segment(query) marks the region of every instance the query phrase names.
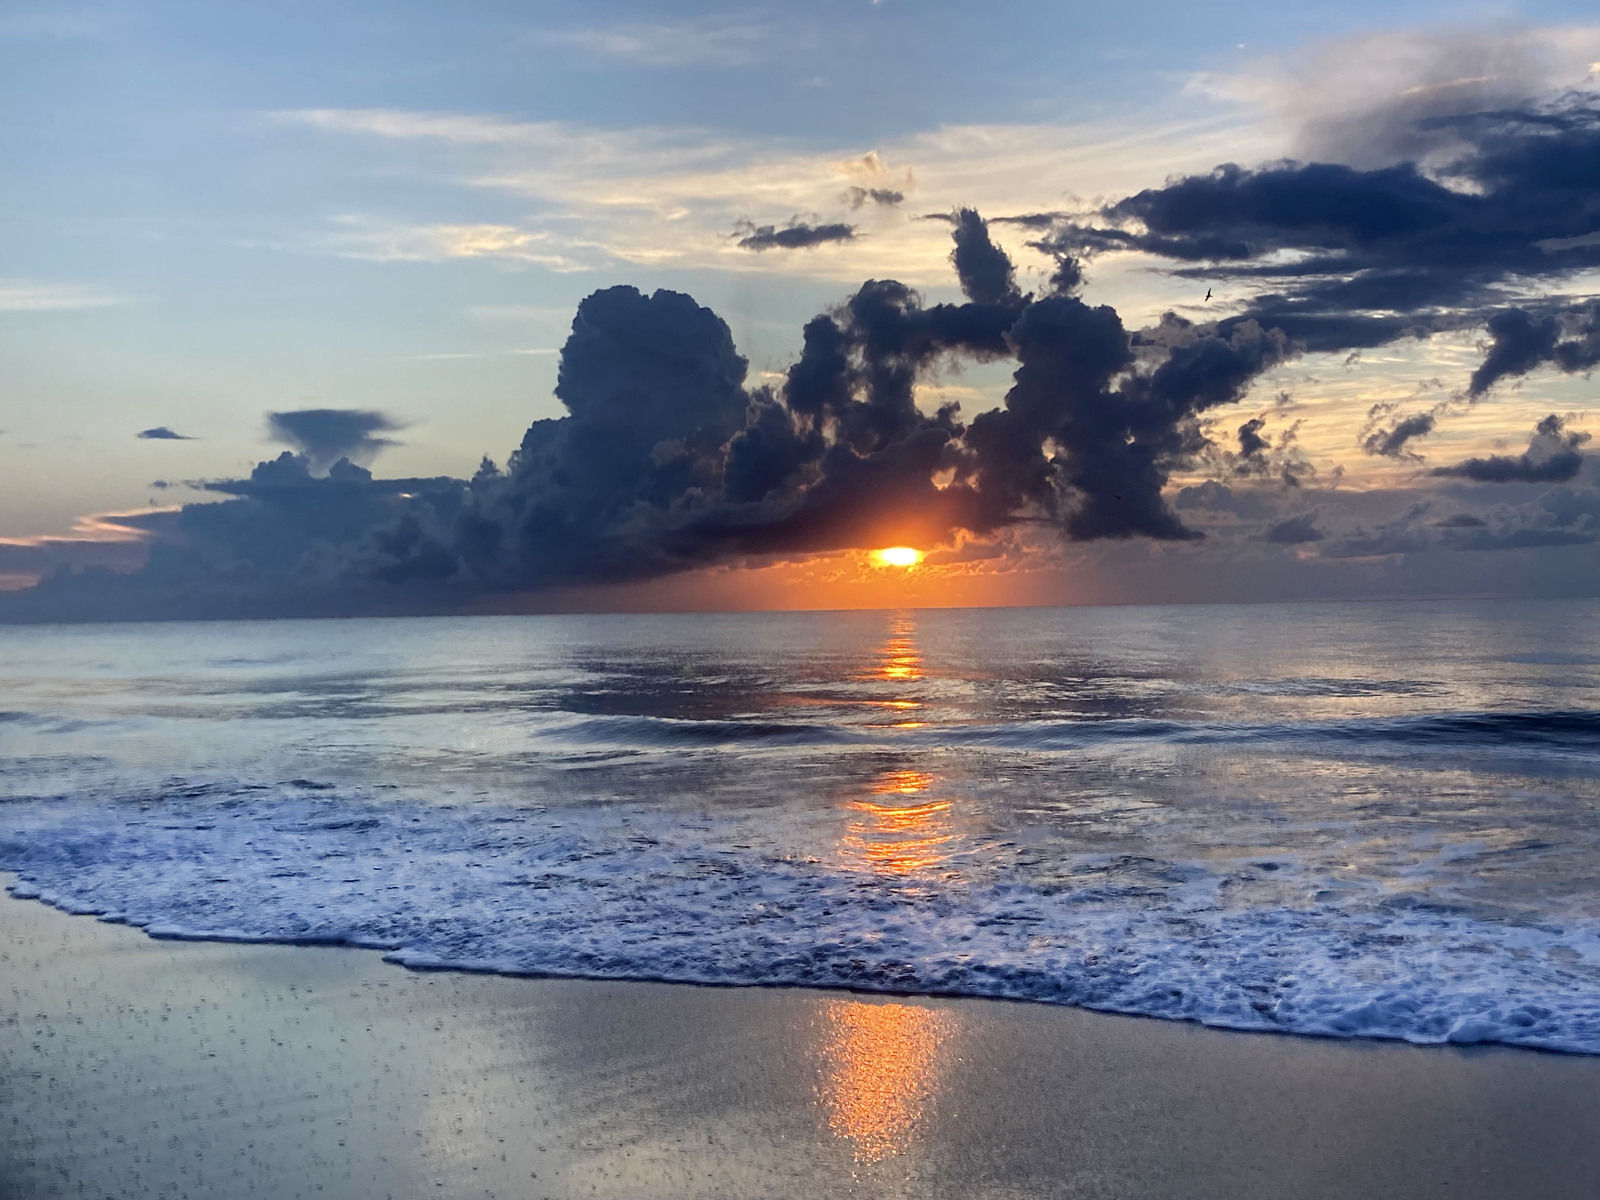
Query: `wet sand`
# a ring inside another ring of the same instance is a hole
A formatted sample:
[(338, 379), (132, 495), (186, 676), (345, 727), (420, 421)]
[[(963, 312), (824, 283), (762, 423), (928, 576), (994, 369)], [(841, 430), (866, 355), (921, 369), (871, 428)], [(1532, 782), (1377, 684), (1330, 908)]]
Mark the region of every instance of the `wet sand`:
[(361, 950), (157, 942), (139, 932), (0, 897), (0, 1198), (67, 1197), (730, 1197), (1068, 1197), (1119, 1198), (1592, 1197), (1600, 1192), (1600, 1060), (1493, 1048), (1463, 1050), (1234, 1034), (1187, 1025), (1023, 1004), (407, 972)]

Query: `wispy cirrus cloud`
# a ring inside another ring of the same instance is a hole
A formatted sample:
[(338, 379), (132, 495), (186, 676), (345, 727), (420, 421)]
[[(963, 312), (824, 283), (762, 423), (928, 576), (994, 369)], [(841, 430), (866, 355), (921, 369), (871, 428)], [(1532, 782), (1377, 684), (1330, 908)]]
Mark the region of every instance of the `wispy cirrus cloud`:
[(700, 67), (744, 68), (765, 61), (772, 55), (779, 31), (773, 22), (724, 14), (675, 23), (638, 22), (537, 31), (528, 37), (535, 44), (576, 50), (600, 58), (619, 60), (641, 66), (665, 68)]
[(61, 312), (97, 309), (133, 303), (135, 299), (98, 286), (0, 278), (0, 312)]
[(334, 219), (335, 229), (322, 240), (340, 256), (377, 262), (441, 262), (453, 259), (492, 259), (525, 265), (535, 265), (559, 272), (573, 271), (596, 265), (594, 254), (583, 257), (576, 252), (592, 248), (573, 241), (558, 245), (553, 232), (492, 223), (434, 223), (412, 224), (388, 218), (346, 213)]
[[(840, 281), (888, 274), (922, 286), (948, 282), (948, 234), (895, 203), (862, 204), (862, 196), (913, 198), (918, 212), (975, 204), (997, 214), (1060, 208), (1077, 197), (1117, 194), (1164, 179), (1172, 170), (1208, 167), (1221, 155), (1264, 159), (1282, 147), (1252, 134), (1234, 115), (1153, 124), (945, 126), (873, 147), (814, 148), (684, 127), (587, 128), (556, 122), (519, 121), (495, 115), (376, 109), (315, 109), (271, 113), (276, 122), (406, 155), (408, 166), (462, 187), (464, 209), (473, 193), (510, 195), (530, 208), (515, 220), (444, 223), (347, 213), (325, 244), (338, 253), (384, 261), (440, 261), (475, 257), (567, 271), (624, 264), (791, 274)], [(857, 235), (802, 256), (756, 259), (726, 236), (730, 228), (784, 227), (796, 213), (810, 213), (817, 225), (852, 224)], [(1014, 248), (1026, 259), (1027, 230), (1017, 231)]]

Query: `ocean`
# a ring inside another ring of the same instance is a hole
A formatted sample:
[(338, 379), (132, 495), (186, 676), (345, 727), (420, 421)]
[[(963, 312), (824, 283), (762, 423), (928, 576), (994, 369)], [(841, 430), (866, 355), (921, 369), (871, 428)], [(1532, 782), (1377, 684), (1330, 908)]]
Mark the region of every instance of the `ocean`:
[(0, 628), (0, 869), (16, 873), (11, 893), (167, 937), (380, 947), (399, 965), (529, 974), (1012, 998), (1280, 1033), (1600, 1050), (1600, 601), (1470, 602), (303, 621)]

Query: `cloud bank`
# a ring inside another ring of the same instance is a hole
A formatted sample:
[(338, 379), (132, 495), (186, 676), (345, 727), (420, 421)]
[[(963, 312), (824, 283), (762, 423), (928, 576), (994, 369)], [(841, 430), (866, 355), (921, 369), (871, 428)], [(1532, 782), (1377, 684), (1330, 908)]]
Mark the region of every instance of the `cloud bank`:
[[(704, 566), (902, 543), (936, 547), (1030, 531), (1070, 543), (1194, 543), (1227, 529), (1186, 518), (1193, 511), (1264, 520), (1252, 543), (1330, 559), (1588, 544), (1597, 535), (1586, 488), (1441, 520), (1424, 497), (1398, 517), (1338, 529), (1308, 497), (1286, 510), (1268, 489), (1295, 492), (1310, 468), (1295, 456), (1293, 425), (1272, 434), (1266, 414), (1246, 418), (1219, 444), (1208, 421), (1245, 399), (1262, 374), (1306, 352), (1348, 352), (1475, 327), (1488, 333), (1485, 356), (1459, 395), (1470, 406), (1506, 380), (1541, 368), (1585, 372), (1600, 358), (1595, 302), (1560, 290), (1600, 262), (1600, 110), (1594, 96), (1572, 94), (1552, 103), (1426, 115), (1431, 158), (1384, 166), (1283, 162), (1252, 169), (1229, 164), (1106, 204), (1089, 214), (1016, 216), (1057, 265), (1041, 291), (1023, 293), (1013, 264), (973, 209), (950, 213), (951, 261), (964, 300), (931, 304), (904, 283), (874, 278), (804, 326), (802, 352), (775, 387), (754, 386), (725, 321), (683, 293), (610, 286), (581, 303), (562, 353), (556, 392), (567, 415), (533, 423), (503, 468), (486, 459), (473, 479), (375, 479), (364, 467), (400, 425), (382, 412), (321, 409), (269, 414), (272, 434), (294, 448), (242, 478), (205, 484), (228, 500), (187, 506), (134, 575), (59, 573), (4, 604), (3, 615), (226, 615), (261, 612), (427, 611), (469, 608), (485, 598), (560, 587), (646, 580)], [(1220, 319), (1200, 324), (1169, 312), (1149, 326), (1129, 328), (1116, 310), (1081, 299), (1087, 267), (1106, 255), (1151, 255), (1223, 294)], [(1570, 484), (1583, 468), (1585, 435), (1556, 414), (1540, 423), (1526, 454), (1470, 459), (1427, 476), (1460, 485)], [(917, 387), (954, 366), (1003, 361), (1016, 365), (1002, 405), (969, 416), (950, 403), (930, 413), (917, 405)], [(1392, 421), (1379, 405), (1361, 439), (1367, 452), (1399, 458), (1440, 423), (1449, 406)], [(851, 228), (796, 223), (749, 229), (747, 249), (798, 249), (850, 235)], [(1214, 480), (1168, 496), (1174, 474), (1199, 468), (1251, 484), (1256, 500)]]

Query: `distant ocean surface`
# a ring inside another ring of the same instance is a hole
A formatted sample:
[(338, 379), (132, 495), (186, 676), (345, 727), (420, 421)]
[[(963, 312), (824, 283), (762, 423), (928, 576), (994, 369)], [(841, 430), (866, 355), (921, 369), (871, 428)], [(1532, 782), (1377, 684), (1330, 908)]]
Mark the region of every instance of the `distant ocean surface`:
[(1600, 1050), (1600, 601), (1563, 601), (324, 621), (0, 628), (0, 867), (18, 874), (14, 894), (171, 936), (381, 946), (400, 964), (549, 975), (829, 987), (1026, 999), (1255, 1030)]

